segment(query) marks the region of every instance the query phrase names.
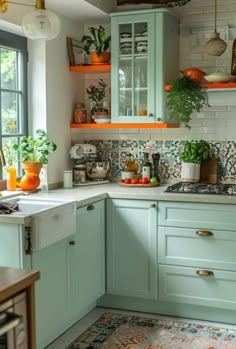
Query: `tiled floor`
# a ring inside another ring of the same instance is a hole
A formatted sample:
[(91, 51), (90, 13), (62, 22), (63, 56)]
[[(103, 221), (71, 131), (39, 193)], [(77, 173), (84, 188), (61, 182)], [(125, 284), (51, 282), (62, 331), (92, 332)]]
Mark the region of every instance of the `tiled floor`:
[(64, 349), (76, 338), (82, 333), (94, 322), (105, 312), (111, 312), (115, 313), (116, 312), (120, 313), (140, 316), (149, 317), (153, 319), (172, 319), (180, 321), (194, 323), (203, 324), (211, 326), (215, 325), (226, 328), (232, 328), (236, 329), (236, 326), (232, 325), (203, 321), (193, 320), (182, 318), (169, 317), (158, 315), (146, 313), (134, 312), (104, 308), (96, 308), (88, 314), (83, 318), (76, 324), (53, 343), (46, 348), (49, 349)]

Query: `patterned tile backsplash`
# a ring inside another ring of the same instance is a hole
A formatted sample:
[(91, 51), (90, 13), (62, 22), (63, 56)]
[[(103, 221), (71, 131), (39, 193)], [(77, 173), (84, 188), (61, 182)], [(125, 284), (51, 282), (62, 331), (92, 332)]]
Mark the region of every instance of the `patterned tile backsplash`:
[[(103, 157), (108, 157), (111, 161), (111, 176), (116, 178), (121, 176), (122, 166), (123, 162), (126, 158), (126, 153), (131, 153), (136, 160), (142, 163), (143, 157), (143, 152), (149, 152), (151, 161), (151, 154), (159, 152), (160, 154), (160, 158), (159, 175), (164, 182), (166, 180), (181, 179), (181, 166), (180, 155), (186, 141), (170, 140), (171, 141), (130, 140), (92, 140), (86, 142), (93, 144), (97, 147), (98, 154)], [(223, 141), (221, 142), (209, 142), (212, 147), (212, 153), (218, 158), (218, 181), (236, 181), (236, 142), (232, 141)]]

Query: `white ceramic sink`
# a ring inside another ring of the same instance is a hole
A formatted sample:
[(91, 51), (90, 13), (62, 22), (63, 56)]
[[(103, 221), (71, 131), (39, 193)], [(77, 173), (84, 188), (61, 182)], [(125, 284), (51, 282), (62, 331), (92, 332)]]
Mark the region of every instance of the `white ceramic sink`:
[(31, 235), (32, 251), (39, 250), (59, 241), (76, 233), (76, 202), (69, 202), (39, 199), (27, 197), (17, 197), (13, 199), (3, 200), (7, 203), (17, 204), (19, 212), (31, 216), (31, 221), (29, 225), (31, 226)]
[(30, 198), (18, 197), (20, 198), (8, 199), (10, 200), (5, 200), (6, 203), (17, 204), (18, 207), (16, 211), (27, 214), (35, 213), (39, 212), (43, 210), (62, 205), (65, 202), (61, 201), (43, 200), (39, 200), (34, 198)]

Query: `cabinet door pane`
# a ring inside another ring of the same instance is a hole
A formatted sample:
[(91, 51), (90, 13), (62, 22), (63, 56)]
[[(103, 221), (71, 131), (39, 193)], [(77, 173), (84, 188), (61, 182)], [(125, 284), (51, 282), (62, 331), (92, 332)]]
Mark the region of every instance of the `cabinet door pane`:
[(113, 105), (115, 112), (113, 118), (117, 118), (119, 122), (153, 122), (155, 118), (142, 118), (153, 112), (154, 99), (151, 97), (154, 93), (153, 82), (150, 82), (148, 67), (153, 66), (154, 52), (154, 17), (149, 14), (145, 16), (135, 15), (134, 19), (128, 16), (113, 21), (113, 37), (117, 39), (118, 43), (113, 43), (114, 51), (117, 55), (113, 59), (112, 65), (116, 67), (113, 71), (112, 86), (112, 91), (114, 104)]
[(148, 84), (147, 77), (147, 65), (148, 61), (147, 56), (145, 53), (144, 55), (140, 55), (134, 58), (134, 110), (136, 111), (136, 115), (141, 116), (147, 116), (148, 114), (148, 93), (147, 82)]

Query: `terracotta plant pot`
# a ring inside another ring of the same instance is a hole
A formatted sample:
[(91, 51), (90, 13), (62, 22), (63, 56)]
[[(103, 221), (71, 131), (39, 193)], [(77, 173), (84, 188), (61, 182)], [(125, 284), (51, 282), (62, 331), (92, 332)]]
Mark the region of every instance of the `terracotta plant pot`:
[(40, 162), (22, 162), (22, 169), (26, 172), (31, 172), (35, 173), (39, 175), (40, 172), (42, 167), (42, 163)]
[(96, 65), (103, 64), (109, 64), (110, 60), (111, 54), (110, 52), (103, 52), (99, 57), (96, 52), (91, 52), (90, 55), (91, 64), (98, 64)]

